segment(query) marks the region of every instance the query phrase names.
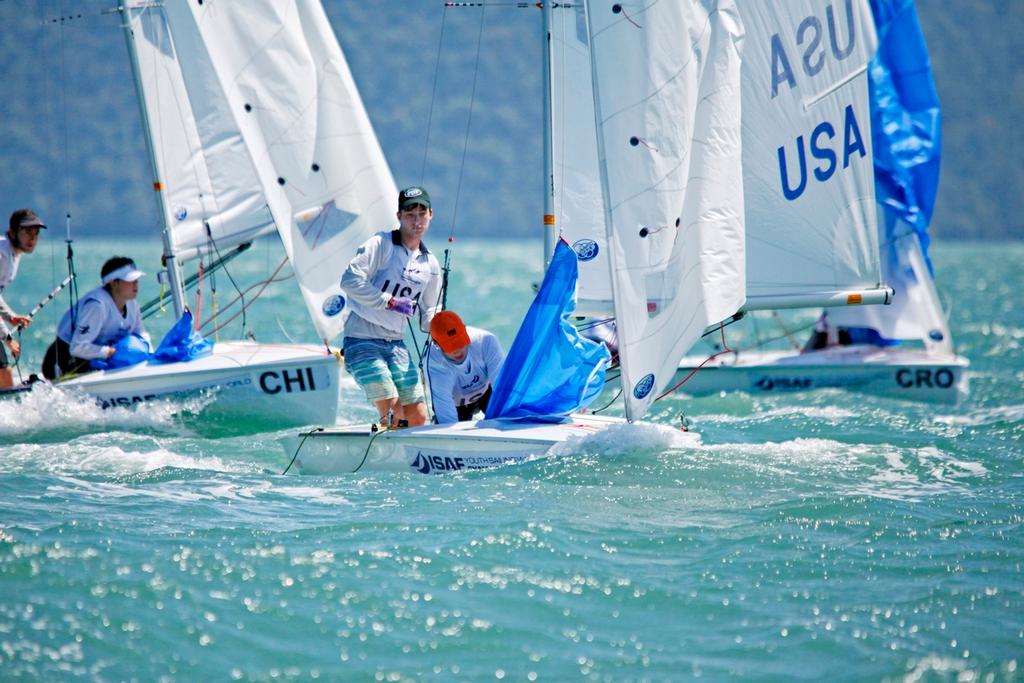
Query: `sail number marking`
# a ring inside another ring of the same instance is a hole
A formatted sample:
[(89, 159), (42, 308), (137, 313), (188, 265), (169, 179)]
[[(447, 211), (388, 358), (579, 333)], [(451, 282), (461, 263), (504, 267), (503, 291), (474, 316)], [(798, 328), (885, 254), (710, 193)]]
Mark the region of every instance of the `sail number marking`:
[(283, 392), (288, 393), (293, 393), (319, 390), (311, 367), (292, 369), (266, 371), (260, 374), (258, 382), (262, 392), (273, 395)]

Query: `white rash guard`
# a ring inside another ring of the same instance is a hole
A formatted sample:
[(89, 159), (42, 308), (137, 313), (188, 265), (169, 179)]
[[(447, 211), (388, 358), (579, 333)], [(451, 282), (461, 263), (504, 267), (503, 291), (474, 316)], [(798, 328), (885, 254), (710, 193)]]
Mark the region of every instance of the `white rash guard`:
[(430, 321), (440, 307), (441, 272), (438, 261), (422, 242), (417, 252), (411, 252), (402, 244), (399, 230), (380, 232), (361, 245), (343, 275), (340, 284), (349, 298), (350, 313), (344, 325), (344, 336), (365, 339), (403, 340), (405, 334), (407, 315), (386, 309), (391, 298), (402, 297), (412, 299), (419, 314), (420, 326), (424, 332), (429, 332)]
[(458, 419), (456, 406), (469, 404), (482, 396), (497, 377), (505, 357), (499, 341), (491, 332), (467, 325), (467, 332), (471, 340), (466, 357), (460, 364), (448, 359), (435, 344), (431, 344), (427, 356), (427, 374), (435, 416), (439, 424), (455, 423)]
[(126, 302), (126, 313), (122, 315), (106, 288), (98, 287), (80, 299), (78, 304), (75, 330), (71, 331), (71, 310), (66, 312), (59, 323), (57, 336), (69, 344), (71, 355), (75, 357), (89, 360), (107, 358), (110, 347), (127, 334), (135, 333), (149, 339), (143, 328), (140, 309), (137, 301), (133, 299)]

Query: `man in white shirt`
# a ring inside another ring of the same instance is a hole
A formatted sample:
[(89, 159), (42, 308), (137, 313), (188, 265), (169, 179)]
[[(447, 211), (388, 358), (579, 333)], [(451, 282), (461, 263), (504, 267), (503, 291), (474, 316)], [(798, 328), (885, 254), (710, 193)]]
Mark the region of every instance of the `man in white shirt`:
[(422, 240), (432, 218), (431, 198), (422, 187), (410, 187), (399, 192), (397, 217), (401, 226), (396, 230), (380, 232), (361, 245), (342, 276), (341, 287), (348, 295), (350, 310), (344, 326), (343, 347), (346, 367), (378, 410), (382, 423), (392, 417), (397, 425), (419, 426), (426, 422), (424, 396), (417, 369), (403, 341), (409, 318), (418, 315), (421, 329), (426, 332), (435, 313), (440, 307), (441, 281), (440, 264)]
[(17, 329), (28, 327), (31, 321), (29, 317), (15, 313), (3, 298), (3, 291), (14, 279), (17, 273), (21, 255), (25, 253), (31, 254), (37, 245), (41, 229), (46, 229), (45, 225), (32, 209), (20, 209), (13, 212), (9, 220), (9, 227), (5, 236), (0, 236), (0, 389), (14, 386), (7, 352), (9, 348), (11, 357), (16, 360), (20, 354), (20, 342), (13, 337)]
[(143, 328), (140, 309), (136, 300), (138, 295), (138, 280), (145, 274), (137, 269), (132, 259), (118, 256), (107, 260), (101, 270), (101, 286), (91, 291), (80, 299), (76, 307), (67, 311), (58, 324), (57, 338), (47, 350), (43, 363), (43, 375), (50, 380), (70, 372), (85, 372), (89, 370), (91, 360), (109, 358), (114, 355), (116, 342), (133, 333), (149, 339)]
[(460, 317), (452, 311), (441, 311), (435, 315), (431, 323), (431, 335), (433, 343), (427, 353), (427, 375), (436, 422), (443, 424), (471, 420), (476, 412), (485, 412), (491, 395), (491, 388), (498, 375), (504, 359), (504, 353), (496, 336), (486, 330), (465, 326)]

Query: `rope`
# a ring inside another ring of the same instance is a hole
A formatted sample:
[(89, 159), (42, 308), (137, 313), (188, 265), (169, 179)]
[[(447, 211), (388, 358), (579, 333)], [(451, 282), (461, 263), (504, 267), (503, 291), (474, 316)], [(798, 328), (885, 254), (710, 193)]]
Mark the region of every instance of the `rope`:
[[(790, 342), (794, 349), (798, 350), (803, 347), (792, 336), (783, 323), (782, 319), (778, 312), (779, 311), (772, 310), (773, 318), (778, 326), (782, 329), (784, 335)], [(759, 340), (758, 346), (762, 346), (764, 344)]]
[(475, 100), (475, 96), (479, 70), (480, 51), (485, 13), (485, 9), (481, 7), (475, 55), (473, 80), (472, 85), (470, 103), (464, 139), (464, 147), (462, 152), (457, 183), (449, 241), (452, 241), (456, 227), (458, 207), (467, 152)]
[(194, 320), (194, 330), (198, 331), (200, 327), (202, 311), (202, 288), (204, 276), (204, 265), (201, 260), (198, 266), (198, 274), (199, 274), (196, 292), (196, 310)]
[(440, 35), (437, 48), (430, 104), (428, 112), (427, 129), (420, 175), (420, 185), (424, 184), (425, 170), (427, 162), (434, 104), (435, 104), (439, 70), (439, 66), (447, 16), (448, 5), (446, 5), (445, 10), (442, 15), (442, 21)]
[[(262, 293), (270, 284), (284, 281), (294, 276), (293, 274), (277, 279), (276, 276), (288, 261), (286, 256), (274, 271), (269, 277), (250, 286), (240, 292), (238, 297), (235, 298), (225, 306), (222, 310), (226, 310), (232, 306), (240, 300), (244, 294), (257, 287), (261, 287), (254, 297), (248, 302), (243, 302), (243, 308), (225, 321), (216, 320), (212, 318), (204, 323), (202, 327), (205, 327), (215, 322), (218, 323), (214, 329), (214, 334), (219, 329), (224, 327), (229, 324), (245, 311)], [(248, 336), (253, 339), (251, 331)]]
[[(232, 285), (238, 293), (238, 297), (234, 301), (241, 300), (242, 304), (241, 312), (242, 316), (242, 325), (241, 336), (244, 337), (247, 326), (246, 312), (247, 306), (244, 300), (244, 292), (240, 289), (227, 266), (227, 264), (233, 256), (244, 251), (241, 244), (234, 253), (225, 258), (220, 252), (216, 240), (214, 240), (208, 222), (203, 221), (205, 226), (209, 243), (213, 248), (218, 260), (215, 264), (221, 266)], [(215, 281), (213, 278), (216, 268), (211, 271), (211, 285), (213, 300), (214, 313), (211, 320), (216, 320), (219, 314), (216, 302), (216, 292)], [(218, 332), (223, 325), (217, 325), (214, 329), (215, 340)]]
[(729, 347), (725, 339), (724, 330), (725, 324), (720, 322), (719, 327), (723, 350), (709, 356), (675, 385), (656, 398), (656, 402), (675, 392), (680, 387), (688, 381), (702, 368), (709, 362), (715, 358), (726, 353), (735, 353), (735, 351)]
[(377, 437), (387, 430), (382, 429), (378, 429), (378, 431), (372, 433), (362, 459), (358, 466), (351, 472), (354, 473), (358, 472), (365, 463), (373, 443)]
[(288, 473), (288, 472), (294, 463), (303, 445), (308, 437), (315, 433), (324, 431), (325, 427), (318, 427), (305, 433), (291, 460), (288, 465), (281, 474), (282, 476)]

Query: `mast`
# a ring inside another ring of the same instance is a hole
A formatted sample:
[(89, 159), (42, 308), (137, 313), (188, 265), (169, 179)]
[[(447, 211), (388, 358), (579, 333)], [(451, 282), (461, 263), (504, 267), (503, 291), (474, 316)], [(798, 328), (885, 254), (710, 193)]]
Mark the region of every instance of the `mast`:
[(557, 234), (556, 219), (554, 212), (553, 134), (552, 77), (552, 1), (541, 2), (542, 16), (543, 60), (543, 115), (544, 213), (543, 218), (544, 264), (545, 270), (550, 263), (552, 257)]
[(123, 21), (122, 26), (126, 40), (138, 104), (150, 162), (157, 205), (162, 225), (163, 256), (176, 317), (181, 317), (185, 308), (185, 299), (180, 264), (176, 257), (171, 240), (170, 223), (164, 192), (165, 186), (161, 180), (154, 147), (153, 134), (144, 99), (138, 56), (132, 36), (131, 9), (126, 5), (121, 5), (118, 9)]

